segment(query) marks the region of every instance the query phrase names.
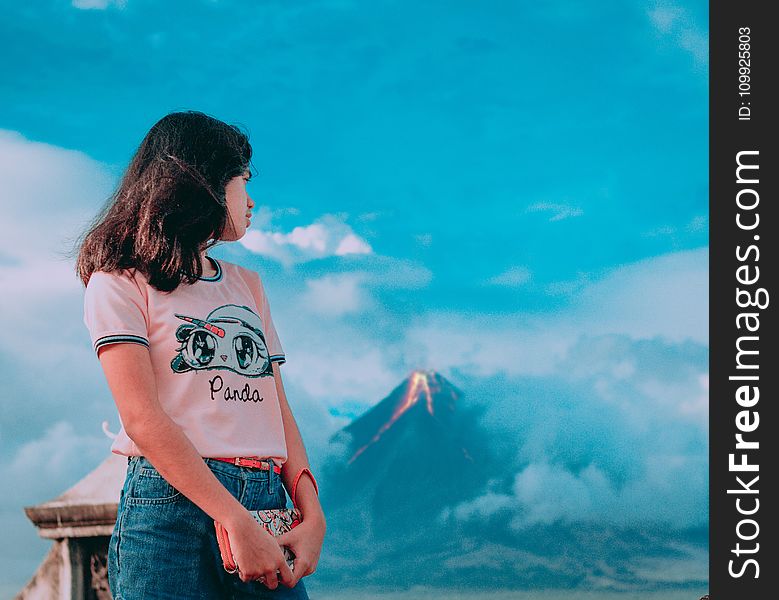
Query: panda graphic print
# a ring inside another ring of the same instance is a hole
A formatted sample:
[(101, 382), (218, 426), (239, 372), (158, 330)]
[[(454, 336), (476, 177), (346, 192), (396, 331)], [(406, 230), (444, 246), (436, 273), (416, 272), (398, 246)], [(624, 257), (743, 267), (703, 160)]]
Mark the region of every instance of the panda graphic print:
[[(276, 330), (269, 301), (258, 273), (222, 259), (215, 266), (221, 273), (210, 280), (201, 280), (191, 285), (181, 285), (172, 292), (156, 290), (138, 270), (97, 271), (92, 274), (85, 292), (84, 318), (95, 352), (99, 358), (104, 347), (119, 343), (133, 343), (147, 347), (155, 380), (156, 394), (162, 409), (186, 434), (202, 457), (260, 456), (273, 458), (282, 465), (287, 456), (281, 401), (282, 384), (277, 367), (285, 363), (285, 352)], [(134, 456), (144, 454), (122, 427), (112, 446), (112, 453)]]
[(171, 362), (171, 369), (176, 373), (184, 373), (194, 370), (229, 370), (248, 377), (273, 377), (266, 338), (260, 317), (248, 307), (234, 304), (225, 304), (215, 309), (205, 316), (198, 315), (174, 314), (184, 322), (176, 329), (175, 336), (179, 344), (176, 355)]

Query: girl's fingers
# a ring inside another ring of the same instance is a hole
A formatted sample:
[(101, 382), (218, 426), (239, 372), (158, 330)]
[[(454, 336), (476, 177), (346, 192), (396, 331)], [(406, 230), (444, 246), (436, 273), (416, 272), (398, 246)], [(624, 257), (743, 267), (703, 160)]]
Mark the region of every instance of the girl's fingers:
[(293, 530), (285, 533), (276, 537), (276, 540), (280, 546), (286, 546), (293, 547), (297, 540), (297, 535)]
[(270, 589), (275, 589), (278, 585), (278, 577), (276, 571), (272, 570), (264, 573), (264, 579), (263, 583)]

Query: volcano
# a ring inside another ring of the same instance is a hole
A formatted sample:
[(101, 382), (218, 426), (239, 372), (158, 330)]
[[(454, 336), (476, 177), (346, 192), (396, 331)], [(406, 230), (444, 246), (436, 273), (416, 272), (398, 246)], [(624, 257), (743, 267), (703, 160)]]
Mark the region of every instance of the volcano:
[[(333, 436), (334, 457), (324, 462), (319, 496), (327, 519), (327, 532), (316, 578), (326, 589), (356, 588), (406, 591), (419, 584), (442, 590), (439, 594), (408, 593), (407, 598), (450, 597), (445, 590), (475, 589), (479, 598), (485, 590), (586, 588), (602, 581), (616, 581), (622, 590), (646, 584), (646, 578), (634, 567), (659, 558), (680, 556), (680, 536), (705, 553), (708, 532), (671, 532), (663, 538), (657, 531), (594, 522), (558, 521), (517, 528), (511, 520), (523, 510), (513, 488), (517, 472), (525, 467), (505, 453), (524, 443), (518, 434), (511, 440), (494, 440), (482, 426), (484, 406), (480, 398), (468, 398), (439, 372), (416, 369), (380, 401)], [(505, 504), (491, 507), (493, 499)], [(460, 505), (469, 509), (458, 512)]]
[[(427, 433), (436, 437), (443, 437), (455, 444), (453, 437), (445, 433), (451, 427), (461, 393), (443, 377), (434, 371), (426, 371), (416, 370), (384, 399), (365, 414), (343, 429), (351, 438), (355, 450), (348, 460), (349, 465), (355, 461), (370, 448), (375, 447), (380, 452), (382, 438), (387, 434), (387, 440), (392, 439), (397, 432), (388, 433), (395, 425), (399, 430), (410, 427), (432, 430)], [(473, 461), (464, 444), (461, 448), (465, 460)], [(440, 435), (436, 435), (435, 430), (440, 427)]]
[(331, 442), (345, 444), (347, 450), (344, 459), (328, 477), (341, 498), (336, 505), (352, 514), (359, 512), (370, 516), (373, 527), (395, 531), (400, 527), (413, 527), (436, 516), (444, 505), (472, 496), (486, 482), (487, 445), (483, 435), (475, 426), (476, 419), (473, 409), (462, 406), (462, 392), (435, 370), (415, 370), (376, 405), (334, 435)]

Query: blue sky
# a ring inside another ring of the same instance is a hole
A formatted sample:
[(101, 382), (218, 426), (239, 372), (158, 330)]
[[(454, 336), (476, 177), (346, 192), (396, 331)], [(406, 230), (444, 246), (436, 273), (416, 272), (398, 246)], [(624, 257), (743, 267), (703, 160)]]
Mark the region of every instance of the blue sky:
[[(590, 415), (613, 402), (618, 419), (578, 431), (598, 476), (567, 473), (541, 440), (542, 424), (524, 438), (517, 480), (539, 476), (559, 487), (595, 484), (594, 500), (606, 493), (599, 474), (635, 478), (631, 506), (681, 527), (705, 522), (708, 314), (708, 11), (706, 2), (354, 2), (347, 0), (293, 2), (200, 1), (174, 2), (81, 0), (4, 4), (0, 117), (0, 205), (12, 226), (0, 244), (0, 281), (7, 292), (0, 303), (17, 325), (0, 343), (0, 375), (3, 379), (0, 469), (19, 492), (0, 506), (0, 519), (21, 547), (0, 576), (14, 590), (28, 578), (49, 543), (37, 540), (20, 507), (54, 497), (99, 462), (111, 443), (99, 429), (103, 419), (116, 431), (117, 418), (81, 319), (82, 291), (62, 253), (106, 198), (147, 129), (169, 110), (197, 109), (248, 128), (259, 174), (249, 188), (258, 206), (252, 228), (241, 242), (218, 247), (212, 254), (261, 271), (288, 360), (283, 373), (314, 463), (329, 434), (388, 393), (413, 367), (434, 368), (474, 391), (502, 392), (543, 395), (578, 368), (590, 374), (556, 399), (586, 388), (580, 409)], [(648, 431), (665, 431), (681, 470), (694, 471), (694, 502), (671, 515), (657, 510), (650, 498), (661, 488), (671, 497), (676, 488), (649, 467), (654, 442)], [(598, 458), (595, 440), (634, 426), (646, 436), (621, 467)], [(530, 513), (577, 519), (581, 508), (561, 507), (532, 512), (534, 497), (520, 489), (505, 502), (530, 503)], [(610, 493), (610, 506), (624, 513), (629, 502)], [(45, 465), (37, 451), (58, 451), (54, 465)], [(512, 422), (495, 412), (492, 424)], [(47, 476), (34, 478), (34, 464)]]

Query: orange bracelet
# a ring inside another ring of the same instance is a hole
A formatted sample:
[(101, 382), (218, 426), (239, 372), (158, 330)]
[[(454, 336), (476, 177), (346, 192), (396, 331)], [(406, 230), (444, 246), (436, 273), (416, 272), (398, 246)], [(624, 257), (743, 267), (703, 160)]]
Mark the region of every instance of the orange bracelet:
[(301, 476), (306, 472), (309, 476), (314, 486), (315, 491), (318, 497), (319, 492), (317, 483), (312, 473), (309, 468), (302, 468), (297, 474), (293, 480), (292, 489), (292, 498), (293, 506), (297, 507), (296, 493), (298, 482)]

